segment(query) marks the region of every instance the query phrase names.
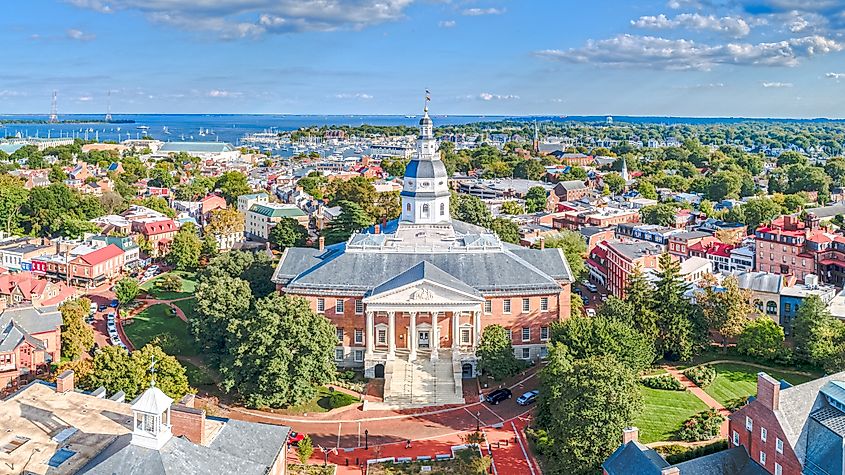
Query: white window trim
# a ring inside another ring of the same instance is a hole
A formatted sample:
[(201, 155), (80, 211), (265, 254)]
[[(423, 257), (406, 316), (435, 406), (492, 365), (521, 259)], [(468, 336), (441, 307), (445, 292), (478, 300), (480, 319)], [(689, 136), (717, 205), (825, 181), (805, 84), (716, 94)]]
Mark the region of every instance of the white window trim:
[(732, 437), (732, 441), (734, 445), (735, 446), (739, 446), (739, 434), (735, 431), (733, 431)]
[(484, 313), (487, 314), (491, 314), (492, 312), (492, 300), (488, 299), (486, 299), (484, 305)]
[(317, 298), (316, 305), (316, 311), (319, 313), (324, 313), (325, 311), (325, 299), (323, 298)]
[[(459, 328), (459, 344), (464, 345), (468, 345), (472, 344), (473, 327), (469, 324), (462, 324)], [(465, 334), (468, 335), (466, 339), (463, 338)]]
[(364, 313), (364, 305), (362, 300), (360, 299), (356, 299), (355, 302), (355, 314), (359, 315)]
[(745, 424), (746, 430), (750, 431), (753, 430), (753, 421), (750, 417), (746, 416)]
[[(530, 347), (523, 347), (522, 346), (521, 351), (520, 359), (530, 359), (531, 357)], [(527, 352), (527, 357), (526, 355)]]
[(338, 342), (342, 342), (344, 338), (345, 333), (343, 328), (341, 327), (336, 327), (336, 335)]
[[(387, 324), (381, 323), (376, 325), (375, 326), (375, 330), (374, 334), (375, 342), (374, 342), (376, 346), (387, 346), (389, 341), (389, 336), (388, 332), (389, 328)], [(379, 341), (379, 332), (384, 330), (385, 338), (383, 343)]]
[[(550, 332), (550, 328), (547, 326), (541, 326), (540, 329), (540, 340), (543, 341), (548, 341), (549, 339)], [(544, 331), (545, 329), (545, 336), (543, 335)]]
[(766, 454), (765, 452), (761, 450), (759, 454), (759, 464), (765, 467), (766, 463)]
[(364, 351), (362, 350), (354, 350), (353, 354), (355, 362), (359, 363), (364, 361)]
[(512, 309), (512, 304), (511, 299), (503, 299), (503, 313), (506, 314), (510, 314)]
[(782, 454), (783, 454), (784, 443), (782, 442), (784, 441), (779, 438), (776, 438), (776, 452)]
[(531, 308), (530, 302), (530, 298), (523, 298), (521, 303), (522, 307), (522, 313), (529, 313)]
[(774, 471), (774, 475), (782, 475), (782, 467), (779, 463), (775, 462)]
[(548, 297), (541, 297), (540, 304), (540, 311), (548, 311), (549, 307), (549, 301)]
[[(344, 358), (345, 354), (343, 348), (336, 348), (335, 351), (335, 361), (342, 361)], [(337, 356), (340, 355), (340, 357)]]
[(357, 344), (363, 344), (364, 340), (364, 331), (361, 329), (354, 329), (353, 332), (354, 343)]
[(762, 441), (765, 442), (767, 441), (767, 429), (763, 427), (761, 427), (761, 431), (760, 436)]
[(345, 306), (344, 299), (340, 298), (336, 300), (335, 305), (335, 313), (339, 314), (343, 314), (345, 309)]
[[(523, 342), (527, 342), (531, 341), (531, 327), (522, 327), (520, 331), (521, 331), (521, 341)], [(526, 330), (528, 334), (527, 339), (526, 337)]]

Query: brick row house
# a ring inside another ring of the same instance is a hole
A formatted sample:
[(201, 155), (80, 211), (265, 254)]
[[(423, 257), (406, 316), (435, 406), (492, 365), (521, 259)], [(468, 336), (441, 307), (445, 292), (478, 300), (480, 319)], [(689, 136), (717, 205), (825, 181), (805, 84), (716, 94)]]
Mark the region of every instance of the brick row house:
[(166, 254), (173, 239), (178, 231), (178, 227), (172, 219), (162, 219), (138, 221), (132, 223), (132, 230), (149, 243), (150, 247), (149, 256), (155, 258), (160, 257)]
[(845, 237), (831, 233), (820, 227), (820, 219), (810, 212), (802, 222), (797, 216), (787, 215), (775, 219), (769, 224), (758, 227), (755, 233), (756, 249), (757, 253), (756, 257), (755, 270), (787, 275), (794, 275), (799, 282), (803, 282), (807, 275), (819, 275), (825, 282), (841, 285), (845, 280)]
[(50, 278), (64, 281), (74, 286), (90, 288), (114, 279), (121, 275), (125, 264), (125, 252), (115, 244), (110, 244), (106, 246), (81, 255), (73, 256), (68, 252), (50, 256), (43, 256), (33, 260), (33, 273), (37, 275), (44, 275)]
[(826, 474), (845, 474), (845, 371), (794, 386), (782, 381), (778, 381), (762, 371), (758, 375), (757, 397), (729, 417), (729, 434), (731, 446), (745, 448), (751, 457), (770, 474), (777, 475)]
[(59, 360), (61, 353), (61, 335), (62, 315), (53, 307), (38, 308), (30, 306), (26, 307), (4, 309), (0, 315), (0, 390), (16, 383), (20, 377), (47, 371), (50, 363)]
[[(475, 351), (485, 327), (496, 323), (508, 329), (517, 356), (526, 360), (544, 357), (552, 323), (569, 317), (572, 273), (560, 249), (530, 249), (503, 243), (492, 231), (450, 219), (449, 208), (450, 195), (446, 170), (437, 152), (431, 122), (427, 112), (420, 122), (417, 156), (408, 163), (401, 198), (403, 211), (399, 219), (351, 236), (347, 242), (326, 247), (286, 249), (272, 278), (281, 293), (304, 297), (314, 310), (330, 319), (337, 331), (336, 359), (338, 366), (363, 367), (367, 377), (385, 377), (384, 401), (397, 407), (463, 403), (462, 378), (477, 375), (477, 359)], [(406, 388), (430, 381), (410, 394)], [(427, 392), (426, 387), (437, 387), (436, 392)]]

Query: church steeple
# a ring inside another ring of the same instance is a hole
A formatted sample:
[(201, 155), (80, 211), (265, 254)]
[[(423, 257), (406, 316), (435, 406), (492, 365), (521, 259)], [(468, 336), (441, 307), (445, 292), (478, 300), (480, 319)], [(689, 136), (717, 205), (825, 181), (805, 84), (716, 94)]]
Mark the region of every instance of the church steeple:
[(425, 99), (424, 113), (419, 122), (419, 135), (417, 141), (417, 154), (408, 164), (405, 171), (403, 190), (401, 193), (402, 207), (401, 221), (417, 224), (430, 224), (447, 223), (451, 221), (449, 213), (449, 201), (448, 174), (437, 150), (437, 142), (433, 133), (433, 123), (428, 113), (428, 104), (430, 100), (430, 94), (427, 89)]

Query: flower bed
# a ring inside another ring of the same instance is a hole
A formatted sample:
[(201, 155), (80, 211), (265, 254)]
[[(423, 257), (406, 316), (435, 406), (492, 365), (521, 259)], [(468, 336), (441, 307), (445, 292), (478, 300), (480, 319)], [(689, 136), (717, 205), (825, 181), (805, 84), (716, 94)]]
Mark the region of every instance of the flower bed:
[(682, 383), (672, 376), (667, 374), (658, 376), (642, 378), (641, 383), (647, 387), (654, 389), (681, 391), (685, 389)]
[(703, 388), (711, 384), (716, 377), (716, 371), (713, 367), (705, 365), (698, 366), (686, 369), (683, 374), (693, 382), (700, 387)]
[(710, 410), (699, 412), (685, 422), (679, 433), (679, 439), (689, 442), (695, 442), (714, 439), (720, 435), (720, 427), (724, 420), (723, 416), (713, 409), (708, 409)]

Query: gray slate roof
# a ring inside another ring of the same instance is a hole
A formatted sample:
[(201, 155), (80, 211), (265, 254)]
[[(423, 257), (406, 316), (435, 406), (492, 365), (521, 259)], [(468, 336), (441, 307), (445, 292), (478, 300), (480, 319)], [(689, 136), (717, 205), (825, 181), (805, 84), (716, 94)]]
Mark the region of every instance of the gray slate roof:
[(685, 475), (770, 475), (766, 470), (750, 458), (744, 447), (733, 447), (733, 448), (711, 454), (674, 465), (676, 467), (680, 469), (680, 474)]
[(174, 437), (158, 451), (131, 445), (131, 434), (122, 435), (80, 470), (79, 474), (102, 475), (213, 475), (220, 474), (265, 475), (279, 453), (285, 448), (289, 427), (231, 420), (227, 420), (224, 426), (208, 447), (195, 444), (184, 438)]
[(744, 272), (736, 275), (740, 287), (746, 289), (759, 292), (774, 293), (779, 293), (783, 283), (783, 279), (782, 275), (760, 272)]
[(657, 452), (638, 442), (634, 441), (619, 447), (602, 465), (608, 475), (660, 475), (662, 469), (669, 466), (669, 465)]
[(15, 308), (4, 310), (0, 317), (0, 327), (5, 327), (10, 321), (14, 321), (18, 325), (27, 333), (32, 334), (53, 331), (62, 324), (62, 317), (60, 312), (54, 307), (45, 307), (37, 308), (31, 306), (27, 307)]

